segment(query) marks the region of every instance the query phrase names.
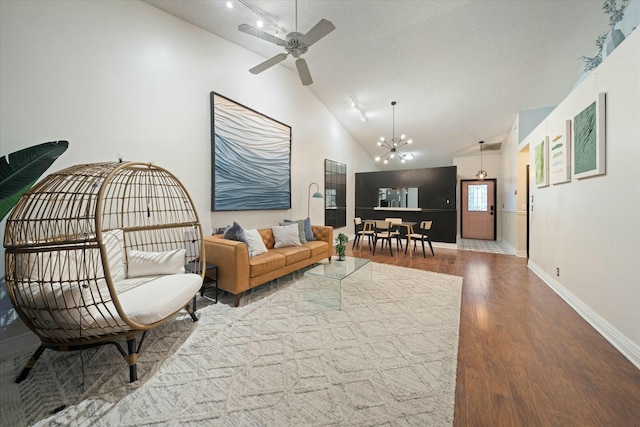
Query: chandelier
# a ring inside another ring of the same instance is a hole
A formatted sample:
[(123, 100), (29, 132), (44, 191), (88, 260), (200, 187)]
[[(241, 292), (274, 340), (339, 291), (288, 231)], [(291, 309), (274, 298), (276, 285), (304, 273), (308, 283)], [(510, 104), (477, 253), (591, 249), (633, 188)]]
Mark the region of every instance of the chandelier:
[(377, 143), (378, 146), (383, 147), (388, 150), (384, 155), (375, 157), (375, 161), (379, 161), (384, 158), (383, 163), (387, 164), (389, 159), (397, 157), (404, 163), (408, 160), (413, 159), (413, 154), (400, 151), (402, 147), (413, 142), (411, 139), (405, 141), (405, 136), (403, 133), (399, 138), (395, 136), (395, 109), (396, 101), (392, 101), (391, 103), (393, 111), (393, 118), (392, 137), (390, 141), (387, 141), (383, 136)]
[(476, 176), (477, 180), (482, 181), (487, 177), (487, 172), (483, 169), (482, 164), (482, 148), (484, 141), (479, 141), (480, 147), (480, 158), (481, 164), (480, 169), (477, 173)]

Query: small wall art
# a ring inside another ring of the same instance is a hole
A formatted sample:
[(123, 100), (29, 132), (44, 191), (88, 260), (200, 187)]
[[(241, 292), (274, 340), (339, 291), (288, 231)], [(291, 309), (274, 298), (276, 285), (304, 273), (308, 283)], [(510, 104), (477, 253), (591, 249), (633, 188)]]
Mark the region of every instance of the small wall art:
[(571, 178), (571, 158), (570, 154), (572, 122), (571, 120), (567, 120), (552, 130), (549, 140), (549, 152), (550, 184), (557, 184), (570, 182)]
[(211, 91), (212, 140), (211, 145), (212, 169), (212, 188), (211, 211), (291, 209), (291, 164), (291, 127)]
[(549, 138), (545, 137), (534, 147), (535, 163), (535, 183), (538, 188), (548, 186), (549, 184), (548, 163), (548, 144)]
[(572, 154), (573, 158), (572, 165), (572, 176), (578, 179), (605, 174), (605, 165), (606, 161), (605, 152), (605, 138), (606, 132), (605, 111), (606, 93), (599, 93), (597, 99), (590, 104), (575, 116), (573, 122)]

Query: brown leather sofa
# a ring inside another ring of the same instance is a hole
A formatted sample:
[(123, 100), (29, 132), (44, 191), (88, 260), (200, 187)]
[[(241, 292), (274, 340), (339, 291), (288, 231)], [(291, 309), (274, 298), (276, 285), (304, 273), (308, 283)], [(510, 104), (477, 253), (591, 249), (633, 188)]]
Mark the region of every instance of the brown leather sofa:
[(248, 290), (307, 266), (326, 258), (330, 260), (333, 250), (333, 227), (312, 225), (312, 230), (315, 240), (304, 243), (300, 246), (274, 248), (275, 239), (271, 228), (259, 229), (260, 234), (269, 252), (249, 258), (248, 245), (239, 241), (224, 239), (221, 234), (203, 237), (206, 261), (218, 266), (218, 283), (219, 289), (224, 290), (236, 296), (235, 306), (239, 305), (242, 295)]

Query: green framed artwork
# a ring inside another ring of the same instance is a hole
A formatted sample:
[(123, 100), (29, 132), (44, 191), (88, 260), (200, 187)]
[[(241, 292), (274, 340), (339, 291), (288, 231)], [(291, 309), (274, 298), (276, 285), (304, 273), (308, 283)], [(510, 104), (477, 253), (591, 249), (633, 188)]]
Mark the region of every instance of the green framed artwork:
[(535, 183), (538, 188), (547, 186), (549, 185), (548, 162), (548, 137), (546, 137), (541, 141), (534, 147), (535, 163)]
[(551, 184), (557, 184), (570, 182), (571, 178), (571, 172), (570, 153), (572, 121), (567, 119), (566, 121), (556, 124), (549, 138), (549, 176)]
[(599, 93), (597, 100), (590, 104), (574, 117), (573, 123), (572, 154), (573, 158), (572, 165), (572, 173), (574, 177), (578, 179), (605, 174), (606, 169), (605, 166), (606, 161), (605, 152), (605, 139), (606, 131), (605, 110), (606, 93)]

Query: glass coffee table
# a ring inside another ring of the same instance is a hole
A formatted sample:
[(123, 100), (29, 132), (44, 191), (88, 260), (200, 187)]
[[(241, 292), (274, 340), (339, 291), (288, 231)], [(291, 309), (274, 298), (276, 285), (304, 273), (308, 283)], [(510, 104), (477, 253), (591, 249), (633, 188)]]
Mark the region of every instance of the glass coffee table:
[(350, 257), (346, 257), (344, 261), (339, 261), (334, 257), (331, 263), (325, 261), (305, 272), (304, 279), (304, 296), (301, 308), (305, 310), (315, 311), (322, 310), (340, 310), (342, 306), (342, 289), (343, 285), (357, 285), (361, 283), (366, 284), (371, 283), (371, 263), (369, 259), (365, 259)]

